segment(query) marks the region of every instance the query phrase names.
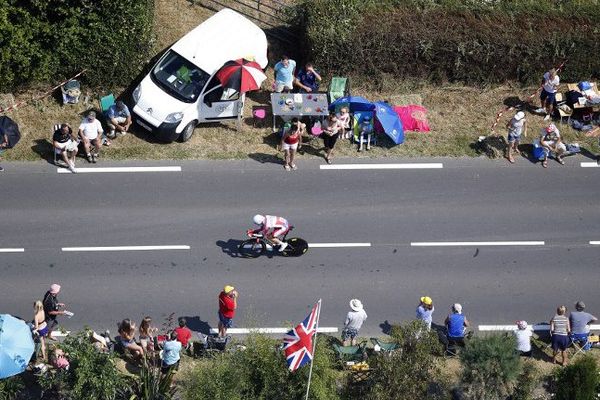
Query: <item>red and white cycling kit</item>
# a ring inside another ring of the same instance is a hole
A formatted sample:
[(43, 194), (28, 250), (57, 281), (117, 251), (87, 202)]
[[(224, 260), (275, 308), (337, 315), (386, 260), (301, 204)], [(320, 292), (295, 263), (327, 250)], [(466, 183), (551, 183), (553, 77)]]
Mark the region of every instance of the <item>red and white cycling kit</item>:
[(273, 216), (269, 215), (265, 215), (265, 221), (262, 225), (258, 230), (267, 236), (271, 236), (276, 238), (288, 232), (289, 228), (289, 224), (287, 220), (281, 217)]

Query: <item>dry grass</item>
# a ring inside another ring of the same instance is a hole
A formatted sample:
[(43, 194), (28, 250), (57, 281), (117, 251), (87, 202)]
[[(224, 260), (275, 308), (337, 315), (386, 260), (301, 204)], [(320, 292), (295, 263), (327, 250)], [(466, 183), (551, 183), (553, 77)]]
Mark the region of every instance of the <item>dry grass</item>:
[[(362, 95), (372, 100), (388, 100), (394, 104), (421, 104), (429, 110), (428, 119), (432, 130), (428, 133), (406, 132), (404, 145), (394, 146), (385, 138), (369, 152), (357, 153), (356, 148), (348, 142), (337, 142), (336, 156), (384, 157), (473, 156), (479, 155), (472, 145), (479, 136), (488, 134), (497, 111), (503, 108), (505, 99), (517, 96), (523, 100), (536, 88), (524, 88), (508, 85), (484, 89), (452, 85), (441, 87), (396, 81), (391, 78), (375, 89), (367, 83), (353, 82), (353, 94)], [(236, 131), (234, 122), (199, 126), (188, 143), (156, 144), (144, 131), (135, 131), (131, 134), (113, 141), (113, 145), (104, 152), (104, 159), (238, 159), (250, 157), (264, 161), (274, 160), (275, 156), (282, 157), (275, 150), (276, 140), (269, 127), (253, 128), (251, 117), (245, 117), (242, 133)], [(68, 122), (77, 127), (84, 111), (91, 108), (98, 109), (98, 93), (88, 92), (84, 89), (84, 95), (88, 100), (73, 106), (61, 106), (57, 98), (51, 97), (32, 103), (8, 114), (20, 125), (23, 138), (16, 148), (6, 153), (6, 160), (35, 160), (51, 158), (50, 130), (53, 124), (59, 122)], [(159, 52), (209, 16), (211, 12), (186, 0), (157, 0), (155, 32), (156, 37), (155, 52)], [(598, 151), (596, 141), (563, 125), (560, 129), (568, 142), (577, 142), (594, 152)], [(251, 93), (243, 115), (250, 116), (252, 105), (268, 103), (268, 93)], [(531, 115), (529, 119), (529, 134), (524, 142), (529, 142), (536, 136), (543, 125), (542, 117)], [(321, 150), (307, 146), (301, 158), (321, 156)], [(16, 94), (15, 101), (32, 98), (43, 90)], [(498, 126), (497, 132), (504, 135), (504, 126), (509, 116), (505, 115)], [(273, 71), (267, 71), (268, 80), (263, 87), (270, 87)], [(119, 94), (122, 89), (114, 88), (114, 93)]]

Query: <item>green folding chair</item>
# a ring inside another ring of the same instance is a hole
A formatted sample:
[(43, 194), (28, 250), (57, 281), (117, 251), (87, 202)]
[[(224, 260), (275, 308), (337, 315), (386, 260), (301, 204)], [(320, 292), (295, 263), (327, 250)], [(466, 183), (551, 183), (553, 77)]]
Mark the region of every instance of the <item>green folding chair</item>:
[(101, 112), (104, 114), (108, 111), (111, 106), (115, 104), (115, 99), (114, 95), (111, 93), (99, 99)]
[(368, 342), (364, 341), (355, 346), (344, 346), (334, 343), (333, 346), (337, 357), (344, 367), (347, 362), (360, 362), (366, 360), (366, 348)]
[(350, 95), (349, 82), (349, 78), (341, 77), (332, 77), (329, 87), (328, 94), (330, 104), (339, 98)]
[(392, 352), (398, 348), (398, 344), (397, 343), (389, 342), (383, 342), (381, 341), (377, 338), (370, 338), (371, 342), (374, 346), (379, 346), (381, 352), (388, 353)]

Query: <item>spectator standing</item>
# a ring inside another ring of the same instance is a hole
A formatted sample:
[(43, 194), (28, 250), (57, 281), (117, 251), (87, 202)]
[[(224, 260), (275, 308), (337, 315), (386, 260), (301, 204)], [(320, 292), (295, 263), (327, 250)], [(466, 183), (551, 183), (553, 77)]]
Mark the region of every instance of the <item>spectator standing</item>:
[(358, 299), (352, 299), (349, 303), (351, 310), (347, 314), (345, 321), (344, 326), (342, 333), (343, 345), (347, 347), (350, 343), (352, 346), (356, 345), (356, 339), (361, 328), (364, 322), (367, 318), (367, 315), (364, 309), (362, 302)]
[(154, 338), (159, 329), (152, 326), (152, 320), (150, 316), (145, 316), (141, 322), (139, 329), (139, 338), (141, 346), (143, 347), (145, 351), (154, 351)]
[(515, 161), (512, 155), (513, 150), (517, 155), (520, 155), (520, 152), (518, 148), (523, 132), (526, 136), (526, 129), (527, 131), (525, 113), (522, 111), (518, 111), (514, 116), (507, 124), (508, 134), (507, 141), (508, 143), (506, 156), (510, 163), (514, 163)]
[(64, 123), (53, 133), (53, 144), (55, 155), (60, 155), (71, 171), (76, 174), (75, 161), (78, 150), (77, 149), (77, 140), (74, 136), (71, 128), (68, 124)]
[[(102, 127), (100, 123), (96, 118), (96, 113), (93, 111), (89, 111), (86, 116), (86, 117), (81, 123), (79, 127), (79, 135), (82, 140), (88, 162), (92, 163), (96, 163), (99, 155), (101, 144), (100, 140), (103, 133)], [(94, 152), (92, 152), (92, 144), (94, 144)]]
[(298, 87), (301, 93), (308, 93), (317, 92), (319, 88), (320, 82), (322, 79), (320, 75), (314, 68), (312, 63), (306, 63), (304, 68), (299, 71), (294, 80), (294, 84)]
[(33, 325), (33, 331), (37, 336), (39, 338), (42, 354), (44, 361), (47, 361), (46, 345), (45, 338), (48, 333), (48, 325), (46, 321), (46, 317), (44, 311), (43, 303), (40, 300), (35, 301), (33, 306), (34, 310)]
[(292, 90), (293, 86), (294, 78), (294, 74), (296, 66), (296, 62), (288, 57), (287, 55), (283, 55), (280, 61), (274, 65), (274, 75), (275, 79), (274, 88), (275, 92), (280, 93), (284, 91), (288, 91)]
[(553, 155), (558, 162), (562, 165), (564, 165), (564, 161), (562, 155), (566, 150), (566, 146), (562, 141), (560, 133), (558, 129), (555, 124), (551, 123), (546, 128), (542, 128), (540, 139), (540, 144), (544, 152), (544, 159), (541, 165), (546, 169), (548, 165), (547, 160), (550, 155)]
[(47, 334), (50, 339), (52, 339), (51, 335), (53, 330), (58, 324), (57, 320), (57, 316), (62, 315), (68, 315), (65, 310), (60, 309), (65, 307), (65, 303), (59, 303), (57, 297), (61, 289), (61, 286), (55, 283), (53, 283), (45, 294), (42, 302), (46, 320), (46, 322), (48, 325), (48, 332)]
[(141, 360), (144, 356), (145, 350), (142, 346), (138, 345), (135, 341), (135, 337), (136, 325), (128, 317), (119, 324), (118, 328), (118, 332), (120, 336), (120, 342), (123, 348), (130, 351), (134, 357)]
[(526, 321), (522, 320), (517, 321), (517, 329), (513, 332), (515, 336), (517, 344), (517, 350), (520, 354), (522, 356), (530, 357), (532, 353), (531, 343), (532, 331), (528, 329), (528, 325)]
[(280, 147), (285, 153), (285, 162), (284, 167), (286, 171), (294, 170), (298, 169), (294, 162), (295, 156), (302, 143), (302, 137), (306, 132), (306, 125), (298, 120), (298, 118), (292, 118), (290, 129), (284, 131), (281, 141)]
[(432, 316), (434, 309), (433, 303), (431, 297), (425, 296), (420, 298), (420, 302), (416, 310), (416, 319), (424, 322), (427, 326), (428, 332), (431, 328), (432, 320)]
[(187, 322), (185, 318), (182, 317), (178, 319), (178, 327), (174, 331), (177, 335), (177, 340), (182, 344), (183, 348), (188, 349), (190, 344), (190, 341), (192, 337), (192, 332), (187, 326)]
[(328, 117), (323, 124), (323, 138), (326, 152), (325, 157), (327, 164), (331, 164), (332, 153), (339, 135), (344, 130), (343, 125), (339, 122), (335, 113), (330, 113)]
[(223, 290), (218, 296), (219, 304), (219, 309), (218, 313), (219, 321), (218, 328), (220, 337), (225, 337), (228, 328), (231, 328), (233, 319), (237, 308), (237, 301), (238, 293), (233, 286), (226, 285)]
[(464, 347), (465, 343), (464, 340), (466, 328), (470, 327), (470, 323), (467, 319), (462, 312), (462, 307), (460, 303), (455, 303), (451, 309), (451, 313), (446, 317), (445, 324), (447, 328), (447, 337), (450, 342)]
[(543, 76), (542, 83), (542, 91), (540, 95), (541, 105), (541, 109), (537, 110), (541, 112), (546, 112), (545, 121), (549, 120), (554, 110), (555, 101), (555, 97), (560, 83), (560, 79), (555, 68), (548, 70)]
[[(591, 314), (584, 311), (585, 309), (585, 305), (583, 301), (578, 301), (575, 305), (576, 311), (571, 311), (569, 318), (573, 339), (578, 340), (584, 340), (588, 337), (590, 329), (590, 324), (597, 322), (597, 318)], [(589, 344), (587, 344), (585, 350), (589, 349)]]
[(130, 127), (132, 123), (131, 115), (129, 110), (126, 104), (122, 100), (118, 100), (108, 109), (107, 116), (107, 125), (110, 130), (108, 136), (110, 138), (114, 138), (118, 135), (125, 135)]
[(560, 350), (561, 353), (563, 366), (567, 365), (568, 361), (566, 349), (569, 347), (569, 336), (571, 329), (569, 320), (566, 316), (567, 309), (563, 304), (557, 308), (556, 315), (551, 319), (550, 324), (551, 344), (553, 351), (553, 362), (557, 364), (557, 355)]
[(161, 371), (166, 376), (169, 372), (177, 370), (179, 366), (180, 356), (180, 352), (182, 348), (182, 344), (177, 340), (178, 336), (176, 332), (172, 331), (169, 336), (169, 338), (163, 345), (163, 349)]

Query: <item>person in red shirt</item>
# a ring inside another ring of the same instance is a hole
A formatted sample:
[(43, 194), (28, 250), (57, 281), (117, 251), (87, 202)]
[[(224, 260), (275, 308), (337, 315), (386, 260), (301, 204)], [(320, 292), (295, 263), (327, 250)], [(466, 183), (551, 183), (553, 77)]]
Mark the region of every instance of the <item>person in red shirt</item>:
[(178, 328), (174, 329), (177, 335), (177, 340), (182, 344), (183, 348), (188, 349), (190, 339), (192, 338), (192, 334), (191, 330), (187, 327), (187, 322), (185, 318), (179, 318), (178, 322), (179, 326)]
[(237, 306), (237, 300), (238, 294), (234, 287), (229, 285), (226, 285), (223, 290), (218, 296), (219, 302), (219, 312), (218, 310), (219, 322), (218, 326), (219, 332), (219, 336), (224, 337), (228, 328), (231, 328), (233, 320)]

